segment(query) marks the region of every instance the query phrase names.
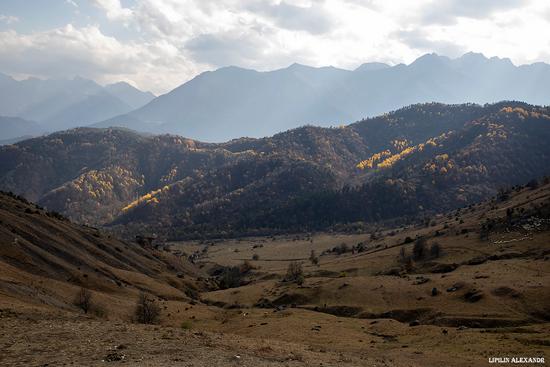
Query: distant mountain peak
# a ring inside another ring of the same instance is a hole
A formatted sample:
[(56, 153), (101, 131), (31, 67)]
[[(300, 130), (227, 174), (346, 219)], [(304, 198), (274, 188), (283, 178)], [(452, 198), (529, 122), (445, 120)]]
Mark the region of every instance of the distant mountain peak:
[(110, 90), (129, 91), (143, 93), (155, 97), (155, 95), (149, 91), (143, 91), (139, 89), (133, 85), (125, 81), (121, 81), (114, 83), (106, 85), (105, 84), (105, 89), (109, 91)]
[(136, 88), (133, 85), (125, 81), (120, 81), (118, 82), (117, 82), (106, 85), (106, 87), (115, 87), (115, 86), (119, 87), (123, 87)]
[(515, 66), (511, 60), (510, 58), (501, 58), (497, 56), (494, 56), (490, 58), (490, 61), (497, 62), (503, 65), (514, 66)]
[(436, 53), (428, 53), (419, 57), (408, 66), (427, 65), (433, 65), (436, 63), (442, 63), (450, 61), (450, 59), (449, 58), (445, 56), (441, 56)]
[(482, 53), (481, 53), (470, 51), (461, 56), (460, 59), (474, 59), (483, 60), (487, 60), (487, 57)]
[[(234, 65), (230, 65), (228, 66), (222, 67), (215, 70), (214, 72), (257, 72), (256, 70), (242, 67)], [(207, 73), (209, 72), (204, 72)]]
[(10, 76), (6, 74), (0, 73), (0, 81), (14, 81), (14, 79)]
[(287, 69), (291, 69), (289, 70), (296, 69), (315, 69), (314, 67), (298, 63), (294, 62), (296, 63), (292, 63)]
[(369, 62), (361, 65), (354, 70), (355, 71), (376, 71), (385, 69), (390, 68), (390, 65), (384, 63), (378, 62)]

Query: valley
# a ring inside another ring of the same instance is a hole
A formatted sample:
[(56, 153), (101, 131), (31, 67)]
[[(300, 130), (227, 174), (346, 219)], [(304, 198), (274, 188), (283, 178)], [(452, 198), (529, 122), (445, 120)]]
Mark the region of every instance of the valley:
[[(518, 186), (493, 199), (399, 227), (381, 226), (370, 232), (353, 234), (318, 232), (235, 239), (176, 241), (137, 245), (113, 239), (92, 228), (79, 227), (16, 198), (1, 196), (2, 242), (24, 244), (21, 251), (5, 245), (0, 256), (0, 323), (4, 331), (0, 336), (4, 351), (0, 360), (10, 365), (49, 364), (104, 365), (105, 359), (147, 366), (176, 365), (287, 365), (390, 366), (461, 365), (486, 366), (491, 356), (546, 356), (549, 350), (550, 280), (550, 184), (542, 181), (540, 185)], [(159, 324), (150, 326), (131, 323), (133, 310), (139, 291), (152, 295), (161, 307)], [(80, 238), (91, 257), (75, 247), (64, 245), (64, 251), (47, 250), (57, 256), (48, 261), (59, 264), (47, 271), (39, 251), (69, 236), (71, 242)], [(83, 314), (72, 304), (80, 286), (90, 288), (102, 313)], [(292, 279), (287, 272), (291, 263), (300, 264), (301, 272)], [(31, 219), (33, 228), (43, 228), (40, 237), (26, 234)], [(54, 241), (40, 242), (40, 238), (54, 230), (57, 234)], [(72, 258), (71, 264), (62, 262), (65, 256)]]
[(545, 366), (550, 358), (550, 31), (550, 1), (541, 0), (472, 1), (450, 0), (257, 0), (235, 1), (173, 0), (1, 0), (0, 5), (0, 367), (432, 367)]

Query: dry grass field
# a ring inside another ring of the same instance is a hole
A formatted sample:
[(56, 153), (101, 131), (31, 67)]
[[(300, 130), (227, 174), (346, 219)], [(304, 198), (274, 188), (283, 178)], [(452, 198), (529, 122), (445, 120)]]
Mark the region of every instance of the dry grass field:
[[(0, 268), (0, 365), (12, 366), (103, 365), (107, 363), (150, 366), (276, 366), (487, 366), (489, 357), (548, 357), (550, 346), (550, 223), (535, 220), (502, 230), (496, 229), (486, 238), (480, 237), (480, 223), (489, 218), (505, 218), (510, 208), (522, 213), (550, 202), (550, 185), (534, 189), (523, 189), (504, 201), (491, 201), (429, 219), (429, 223), (393, 229), (382, 228), (373, 235), (322, 233), (213, 241), (167, 243), (164, 249), (145, 249), (101, 235), (91, 236), (96, 231), (36, 215), (32, 231), (23, 227), (29, 223), (23, 203), (4, 204), (2, 215), (2, 247)], [(157, 325), (141, 325), (132, 321), (133, 310), (140, 291), (154, 296), (161, 312)], [(83, 314), (72, 303), (81, 285), (90, 289), (101, 312)], [(239, 268), (240, 285), (220, 290), (220, 273), (232, 266)], [(59, 235), (47, 259), (39, 232), (47, 227)], [(286, 274), (291, 262), (301, 263), (303, 272), (301, 281), (288, 281)], [(413, 258), (416, 238), (424, 238), (424, 256)], [(102, 243), (121, 248), (125, 256), (116, 257), (102, 247)], [(310, 260), (312, 250), (318, 263)], [(20, 207), (16, 214), (10, 205)], [(72, 261), (61, 261), (70, 255)], [(435, 243), (439, 251), (432, 253)]]

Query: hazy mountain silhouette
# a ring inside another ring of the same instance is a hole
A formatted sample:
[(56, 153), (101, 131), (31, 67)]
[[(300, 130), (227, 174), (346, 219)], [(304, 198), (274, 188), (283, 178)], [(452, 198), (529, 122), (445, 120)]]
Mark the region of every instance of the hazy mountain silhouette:
[(15, 117), (0, 116), (0, 136), (2, 137), (0, 141), (0, 145), (9, 144), (16, 142), (25, 137), (29, 138), (44, 133), (43, 128), (37, 123), (33, 121), (30, 121)]
[(112, 84), (106, 85), (104, 88), (108, 93), (116, 97), (123, 102), (134, 109), (138, 108), (143, 106), (155, 98), (155, 95), (150, 92), (144, 92), (136, 88), (125, 82), (119, 82)]
[(105, 91), (101, 91), (96, 94), (91, 95), (60, 110), (51, 115), (43, 121), (43, 125), (47, 127), (51, 131), (63, 130), (77, 126), (82, 126), (111, 117), (118, 114), (122, 111), (131, 111), (132, 107)]
[(387, 112), (410, 104), (435, 101), (445, 103), (490, 103), (502, 100), (520, 100), (535, 104), (544, 105), (550, 101), (550, 65), (542, 63), (514, 66), (509, 59), (487, 58), (481, 54), (469, 53), (457, 59), (452, 59), (434, 54), (424, 55), (409, 65), (400, 64), (394, 66), (378, 63), (367, 63), (352, 71), (328, 67), (316, 68), (295, 64), (287, 68), (268, 72), (262, 72), (234, 67), (228, 67), (204, 73), (166, 94), (158, 97), (139, 109), (94, 125), (98, 127), (121, 126), (154, 133), (174, 133), (201, 140), (218, 142), (242, 136), (260, 137), (309, 123), (324, 126), (338, 125)]
[[(103, 120), (122, 113), (126, 113), (142, 106), (153, 99), (154, 95), (149, 92), (143, 92), (123, 82), (109, 85), (104, 87), (90, 80), (78, 77), (73, 79), (52, 79), (44, 80), (33, 78), (18, 81), (7, 75), (0, 74), (0, 115), (5, 116), (19, 117), (28, 120), (36, 121), (40, 126), (41, 131), (54, 131), (67, 128), (86, 125)], [(18, 129), (25, 129), (16, 127), (9, 131), (4, 126), (5, 137), (16, 137)]]

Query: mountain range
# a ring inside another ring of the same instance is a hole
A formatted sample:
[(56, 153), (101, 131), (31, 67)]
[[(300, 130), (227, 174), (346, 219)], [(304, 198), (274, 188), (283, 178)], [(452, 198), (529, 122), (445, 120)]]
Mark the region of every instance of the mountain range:
[(52, 132), (80, 126), (85, 126), (140, 107), (152, 100), (155, 96), (149, 92), (143, 92), (124, 82), (102, 86), (90, 80), (81, 78), (67, 79), (43, 79), (32, 78), (21, 80), (16, 80), (9, 76), (0, 73), (0, 120), (0, 130), (2, 134), (2, 140), (16, 140), (26, 136), (35, 136), (48, 132)]
[(307, 124), (327, 127), (337, 126), (384, 113), (415, 103), (436, 102), (453, 104), (471, 102), (480, 104), (497, 102), (503, 100), (519, 100), (538, 105), (547, 105), (550, 100), (550, 65), (544, 63), (516, 66), (508, 59), (487, 58), (481, 54), (469, 53), (459, 58), (452, 59), (434, 54), (426, 54), (408, 65), (402, 64), (391, 66), (381, 63), (366, 63), (352, 71), (330, 67), (317, 68), (296, 64), (284, 69), (266, 72), (260, 72), (232, 66), (201, 74), (166, 94), (160, 96), (140, 108), (93, 125), (97, 127), (119, 126), (150, 133), (169, 133), (209, 142), (220, 142), (244, 136), (253, 137), (262, 137)]
[(81, 223), (110, 226), (114, 229), (130, 233), (153, 232), (172, 238), (200, 237), (206, 235), (222, 236), (325, 229), (338, 224), (369, 222), (436, 213), (468, 205), (496, 194), (499, 189), (549, 174), (550, 108), (535, 106), (520, 102), (502, 102), (483, 106), (475, 104), (418, 104), (339, 128), (305, 126), (260, 139), (242, 138), (219, 144), (206, 143), (172, 135), (150, 136), (119, 128), (79, 128), (0, 147), (0, 189), (17, 193), (51, 210), (60, 212)]
[(453, 59), (435, 54), (426, 54), (408, 65), (400, 64), (392, 66), (381, 63), (366, 63), (352, 71), (331, 67), (313, 67), (297, 64), (278, 70), (262, 72), (232, 66), (202, 73), (171, 91), (156, 98), (149, 92), (143, 92), (124, 82), (103, 86), (84, 78), (44, 80), (34, 78), (18, 81), (6, 75), (0, 74), (0, 116), (17, 117), (29, 121), (16, 128), (0, 120), (1, 140), (10, 143), (25, 137), (77, 127), (123, 127), (138, 131), (156, 134), (169, 133), (209, 142), (220, 142), (241, 137), (264, 137), (307, 124), (326, 127), (343, 125), (367, 117), (371, 117), (417, 103), (436, 102), (452, 104), (469, 102), (482, 104), (508, 100), (518, 100), (537, 105), (546, 105), (550, 100), (550, 65), (544, 63), (516, 66), (508, 59), (487, 58), (481, 54), (467, 53), (461, 57)]

